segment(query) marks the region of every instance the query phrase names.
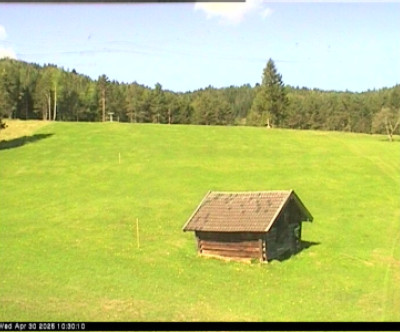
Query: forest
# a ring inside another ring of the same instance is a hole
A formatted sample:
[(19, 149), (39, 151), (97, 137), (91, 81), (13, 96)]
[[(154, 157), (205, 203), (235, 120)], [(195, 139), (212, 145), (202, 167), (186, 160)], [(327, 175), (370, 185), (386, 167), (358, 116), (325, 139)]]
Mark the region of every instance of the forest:
[(72, 70), (61, 68), (54, 64), (40, 65), (5, 58), (0, 60), (0, 119), (39, 119), (51, 121), (111, 121), (142, 123), (217, 125), (245, 125), (303, 129), (388, 134), (390, 138), (398, 132), (400, 120), (400, 85), (357, 93), (348, 91), (328, 91), (285, 85), (271, 58), (262, 72), (262, 84), (235, 86), (216, 88), (210, 86), (194, 91), (179, 93), (163, 89), (161, 83), (156, 83), (154, 87), (143, 86), (135, 81), (127, 83), (109, 79), (106, 75), (102, 75), (96, 80)]

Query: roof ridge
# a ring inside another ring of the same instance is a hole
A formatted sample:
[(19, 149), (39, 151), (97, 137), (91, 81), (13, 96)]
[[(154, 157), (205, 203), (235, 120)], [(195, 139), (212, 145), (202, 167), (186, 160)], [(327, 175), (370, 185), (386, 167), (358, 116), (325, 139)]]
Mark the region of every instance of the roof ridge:
[(251, 194), (268, 193), (279, 193), (277, 192), (284, 193), (290, 193), (294, 191), (293, 189), (289, 189), (287, 190), (272, 190), (254, 191), (209, 191), (209, 194)]

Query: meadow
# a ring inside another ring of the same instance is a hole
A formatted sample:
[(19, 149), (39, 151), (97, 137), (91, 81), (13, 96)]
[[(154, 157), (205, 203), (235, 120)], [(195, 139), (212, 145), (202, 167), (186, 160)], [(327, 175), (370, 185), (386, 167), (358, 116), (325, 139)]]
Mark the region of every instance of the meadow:
[[(400, 139), (390, 142), (383, 136), (333, 132), (288, 130), (259, 128), (107, 123), (64, 123), (8, 121), (9, 128), (0, 132), (0, 191), (1, 199), (0, 222), (0, 321), (392, 321), (400, 321)], [(313, 222), (303, 224), (303, 240), (316, 243), (289, 259), (266, 264), (233, 262), (197, 256), (193, 232), (184, 233), (181, 229), (208, 190), (234, 191), (280, 190), (294, 189), (315, 218)], [(140, 241), (138, 248), (136, 222), (138, 218)]]

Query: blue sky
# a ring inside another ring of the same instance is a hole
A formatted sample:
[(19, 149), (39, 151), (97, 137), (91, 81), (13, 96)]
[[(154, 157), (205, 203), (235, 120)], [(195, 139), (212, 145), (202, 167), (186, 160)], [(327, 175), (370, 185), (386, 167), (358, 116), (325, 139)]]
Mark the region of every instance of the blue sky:
[(96, 78), (105, 73), (110, 79), (129, 83), (134, 81), (152, 87), (158, 82), (166, 89), (176, 91), (191, 91), (211, 85), (218, 88), (232, 85), (253, 84), (261, 82), (262, 71), (269, 57), (274, 60), (285, 84), (327, 90), (347, 90), (358, 92), (400, 84), (400, 1), (388, 2), (337, 2), (333, 3), (315, 2), (270, 2), (262, 0), (249, 0), (245, 3), (224, 3), (108, 4), (0, 4), (0, 57), (8, 56), (25, 61), (41, 64), (50, 63)]

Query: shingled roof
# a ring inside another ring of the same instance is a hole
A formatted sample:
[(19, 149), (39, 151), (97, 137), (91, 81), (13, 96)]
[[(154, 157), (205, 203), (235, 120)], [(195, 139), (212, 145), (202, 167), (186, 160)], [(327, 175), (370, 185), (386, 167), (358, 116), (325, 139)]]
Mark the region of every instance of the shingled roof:
[(313, 217), (300, 200), (293, 190), (285, 191), (238, 192), (208, 192), (198, 207), (183, 227), (184, 231), (240, 232), (267, 232), (278, 217), (281, 211), (291, 198), (295, 200), (304, 220), (312, 221)]

